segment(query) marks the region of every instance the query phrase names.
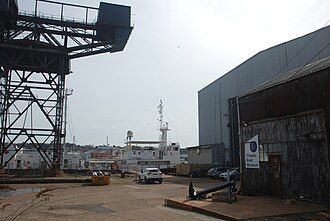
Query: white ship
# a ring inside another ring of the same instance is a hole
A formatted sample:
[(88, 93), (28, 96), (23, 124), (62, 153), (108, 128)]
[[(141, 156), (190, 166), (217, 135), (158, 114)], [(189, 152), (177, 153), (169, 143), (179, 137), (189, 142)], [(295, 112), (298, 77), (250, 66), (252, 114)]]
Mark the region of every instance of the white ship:
[(154, 141), (140, 141), (132, 140), (133, 136), (133, 132), (128, 130), (127, 135), (127, 142), (124, 150), (121, 168), (128, 171), (135, 171), (140, 170), (146, 167), (156, 167), (161, 169), (165, 169), (175, 168), (176, 164), (180, 164), (180, 147), (179, 143), (172, 143), (168, 144), (167, 137), (167, 132), (170, 130), (168, 126), (168, 122), (164, 122), (163, 117), (163, 104), (161, 99), (158, 107), (158, 111), (160, 116), (159, 123), (159, 129), (161, 133), (160, 140)]

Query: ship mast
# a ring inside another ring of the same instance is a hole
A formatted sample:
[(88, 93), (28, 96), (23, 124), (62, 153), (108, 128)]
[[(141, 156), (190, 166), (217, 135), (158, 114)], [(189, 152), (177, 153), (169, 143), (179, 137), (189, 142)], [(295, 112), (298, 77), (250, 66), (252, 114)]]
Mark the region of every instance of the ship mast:
[(168, 122), (164, 122), (163, 117), (163, 108), (164, 106), (162, 100), (160, 100), (160, 103), (158, 107), (158, 112), (160, 116), (159, 121), (159, 129), (161, 132), (160, 142), (162, 142), (159, 145), (160, 158), (162, 158), (165, 151), (165, 150), (167, 143), (167, 131), (171, 130), (168, 127)]

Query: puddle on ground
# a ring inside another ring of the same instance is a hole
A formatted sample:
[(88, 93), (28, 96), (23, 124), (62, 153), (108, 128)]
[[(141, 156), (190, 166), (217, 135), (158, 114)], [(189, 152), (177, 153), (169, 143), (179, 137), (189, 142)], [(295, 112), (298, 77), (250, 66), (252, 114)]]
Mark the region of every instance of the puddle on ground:
[(21, 189), (11, 190), (1, 190), (0, 193), (0, 197), (4, 197), (15, 196), (22, 194), (34, 192), (39, 192), (45, 188), (19, 188)]

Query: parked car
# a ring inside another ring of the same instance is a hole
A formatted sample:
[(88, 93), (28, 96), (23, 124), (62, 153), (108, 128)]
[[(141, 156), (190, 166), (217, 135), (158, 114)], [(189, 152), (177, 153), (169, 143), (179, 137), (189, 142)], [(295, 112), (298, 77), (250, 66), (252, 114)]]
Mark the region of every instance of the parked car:
[(224, 167), (215, 167), (213, 168), (212, 168), (207, 172), (207, 176), (211, 178), (219, 178), (219, 176), (221, 173), (226, 172), (228, 168)]
[(162, 172), (157, 168), (146, 168), (140, 172), (139, 175), (139, 182), (145, 181), (144, 182), (146, 183), (153, 182), (157, 181), (160, 185), (161, 184), (163, 180), (162, 176)]
[(233, 168), (228, 171), (230, 172), (225, 171), (227, 172), (220, 173), (219, 178), (221, 178), (225, 180), (229, 179), (228, 178), (228, 173), (229, 175), (230, 180), (240, 180), (240, 168)]

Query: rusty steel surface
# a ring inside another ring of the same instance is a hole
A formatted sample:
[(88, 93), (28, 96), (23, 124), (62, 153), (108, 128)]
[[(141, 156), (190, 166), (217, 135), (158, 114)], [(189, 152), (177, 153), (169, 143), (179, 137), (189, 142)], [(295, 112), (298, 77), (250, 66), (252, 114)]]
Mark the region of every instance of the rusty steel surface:
[[(274, 118), (321, 109), (326, 108), (330, 106), (330, 99), (326, 99), (330, 97), (330, 69), (328, 66), (330, 62), (330, 58), (328, 58), (325, 66), (320, 65), (315, 67), (314, 71), (300, 77), (301, 78), (288, 79), (280, 84), (273, 86), (269, 83), (269, 87), (246, 95), (239, 98), (240, 117), (240, 121), (246, 123), (263, 119)], [(291, 71), (286, 74), (291, 75)], [(263, 89), (266, 86), (262, 86)]]

